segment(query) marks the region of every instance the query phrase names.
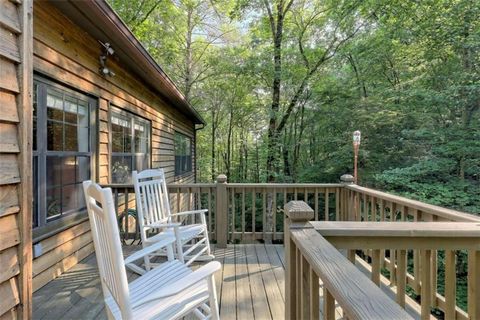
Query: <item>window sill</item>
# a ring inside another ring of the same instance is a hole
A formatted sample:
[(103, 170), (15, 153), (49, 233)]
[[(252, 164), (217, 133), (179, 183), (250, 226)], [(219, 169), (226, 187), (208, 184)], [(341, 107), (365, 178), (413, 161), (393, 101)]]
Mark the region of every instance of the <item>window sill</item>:
[(32, 234), (32, 243), (34, 244), (51, 237), (61, 232), (77, 225), (87, 220), (88, 220), (88, 215), (86, 210), (71, 214), (57, 220), (51, 222), (44, 226), (33, 229)]

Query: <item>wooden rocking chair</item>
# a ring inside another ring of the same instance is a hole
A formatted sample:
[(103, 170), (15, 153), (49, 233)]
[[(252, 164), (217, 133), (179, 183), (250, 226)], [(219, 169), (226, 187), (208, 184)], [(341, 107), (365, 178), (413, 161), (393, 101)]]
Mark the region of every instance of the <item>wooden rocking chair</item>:
[[(211, 252), (205, 215), (208, 210), (205, 209), (181, 212), (172, 214), (169, 200), (169, 196), (163, 169), (149, 169), (141, 172), (133, 171), (133, 180), (137, 202), (138, 216), (142, 243), (145, 248), (169, 235), (175, 236), (176, 240), (177, 258), (182, 262), (189, 266), (194, 260), (211, 260), (214, 258)], [(182, 218), (188, 216), (197, 216), (199, 219), (199, 223), (185, 224), (174, 222), (172, 218), (177, 217)], [(145, 257), (145, 266), (148, 271), (151, 267), (150, 256)], [(149, 236), (150, 230), (155, 230), (159, 232)]]
[[(109, 319), (178, 319), (192, 313), (199, 319), (219, 319), (219, 314), (214, 279), (214, 273), (222, 267), (219, 262), (211, 262), (193, 271), (184, 264), (173, 258), (173, 247), (175, 240), (173, 236), (166, 237), (152, 245), (135, 253), (124, 260), (123, 256), (111, 188), (103, 189), (90, 181), (84, 181), (83, 185), (102, 287), (107, 313)], [(136, 279), (128, 284), (125, 266), (163, 248), (167, 248), (167, 261)]]

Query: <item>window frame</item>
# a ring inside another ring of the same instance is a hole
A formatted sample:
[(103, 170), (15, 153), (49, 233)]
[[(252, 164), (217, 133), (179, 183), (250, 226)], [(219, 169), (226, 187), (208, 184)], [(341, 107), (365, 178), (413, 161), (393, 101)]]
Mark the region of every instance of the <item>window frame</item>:
[[(109, 146), (109, 158), (110, 162), (109, 169), (109, 181), (113, 184), (121, 184), (123, 183), (113, 182), (113, 156), (127, 156), (134, 157), (146, 155), (146, 159), (147, 167), (141, 170), (152, 168), (152, 121), (146, 118), (132, 112), (115, 104), (109, 103), (108, 120)], [(126, 118), (130, 121), (131, 139), (131, 152), (113, 152), (113, 141), (112, 118), (116, 113), (122, 117)], [(135, 152), (135, 122), (147, 125), (147, 139), (146, 137), (147, 144), (146, 149), (147, 153)], [(132, 168), (131, 173), (138, 168), (134, 168), (132, 163)], [(126, 184), (127, 184), (132, 181), (127, 181)]]
[[(64, 214), (63, 211), (59, 216), (48, 218), (47, 213), (47, 158), (53, 156), (66, 157), (70, 156), (79, 157), (89, 157), (90, 170), (89, 179), (94, 180), (96, 176), (97, 148), (97, 118), (98, 98), (68, 85), (51, 80), (41, 75), (34, 74), (33, 81), (37, 89), (36, 93), (38, 102), (36, 108), (36, 134), (31, 138), (36, 140), (36, 149), (34, 150), (32, 144), (32, 183), (34, 188), (37, 184), (36, 200), (35, 198), (35, 190), (32, 196), (32, 206), (36, 201), (36, 207), (32, 212), (32, 228), (34, 232), (34, 236), (37, 236), (54, 231), (58, 228), (63, 226), (66, 221), (75, 221), (82, 217), (86, 216), (86, 208), (77, 209), (73, 209)], [(48, 88), (65, 93), (72, 97), (80, 99), (87, 102), (88, 108), (88, 135), (89, 151), (58, 151), (48, 150), (48, 120), (46, 98)], [(36, 169), (37, 177), (36, 182), (34, 173)]]
[[(180, 131), (175, 130), (174, 133), (174, 172), (175, 178), (179, 178), (187, 176), (193, 174), (193, 138), (190, 136)], [(190, 143), (190, 156), (189, 167), (187, 170), (183, 171), (178, 171), (177, 168), (177, 156), (176, 151), (177, 153), (176, 136), (178, 135), (187, 139)]]

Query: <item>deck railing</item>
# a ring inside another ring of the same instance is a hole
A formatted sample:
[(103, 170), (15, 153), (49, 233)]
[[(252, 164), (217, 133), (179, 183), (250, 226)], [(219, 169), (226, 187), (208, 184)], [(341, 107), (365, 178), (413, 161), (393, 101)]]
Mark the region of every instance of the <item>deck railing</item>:
[[(215, 183), (199, 184), (172, 184), (168, 186), (171, 197), (172, 212), (203, 208), (208, 210), (207, 219), (211, 239), (223, 248), (229, 242), (249, 242), (257, 240), (272, 241), (284, 241), (285, 204), (293, 200), (305, 201), (313, 209), (312, 221), (401, 222), (407, 223), (424, 222), (467, 222), (480, 223), (480, 217), (432, 205), (348, 183), (334, 184), (251, 184), (227, 183), (225, 175), (220, 175)], [(410, 245), (400, 248), (390, 247), (384, 243), (382, 248), (373, 247), (368, 243), (348, 249), (348, 256), (351, 261), (355, 259), (374, 273), (373, 279), (377, 284), (381, 280), (403, 292), (408, 289), (412, 296), (430, 291), (429, 307), (441, 309), (448, 316), (455, 314), (456, 319), (466, 319), (473, 314), (480, 318), (478, 309), (472, 309), (474, 305), (480, 305), (480, 297), (470, 294), (468, 300), (468, 313), (460, 308), (458, 302), (453, 308), (452, 289), (455, 295), (455, 288), (468, 282), (469, 292), (476, 292), (480, 287), (479, 278), (473, 275), (480, 274), (480, 263), (477, 255), (480, 248), (472, 248), (468, 246), (458, 246), (454, 248), (429, 247), (428, 252), (414, 244), (415, 239), (408, 239)], [(109, 185), (113, 188), (125, 240), (138, 237), (138, 226), (136, 226), (134, 192), (132, 185)], [(428, 266), (430, 282), (422, 281), (422, 273), (426, 272), (424, 265)], [(445, 283), (438, 283), (440, 273), (445, 279)], [(402, 296), (409, 301), (405, 294), (400, 294), (399, 302), (403, 304)], [(460, 255), (464, 258), (457, 262), (455, 258)], [(405, 286), (402, 280), (405, 273)], [(461, 274), (460, 270), (468, 270)]]
[[(286, 264), (286, 302), (285, 309), (286, 319), (320, 319), (320, 311), (326, 320), (336, 319), (336, 304), (338, 304), (345, 319), (413, 319), (406, 312), (371, 281), (333, 246), (314, 229), (309, 221), (313, 216), (313, 210), (303, 201), (291, 201), (285, 207), (287, 218), (285, 224), (286, 235), (285, 242)], [(322, 284), (321, 300), (319, 284), (320, 280)]]

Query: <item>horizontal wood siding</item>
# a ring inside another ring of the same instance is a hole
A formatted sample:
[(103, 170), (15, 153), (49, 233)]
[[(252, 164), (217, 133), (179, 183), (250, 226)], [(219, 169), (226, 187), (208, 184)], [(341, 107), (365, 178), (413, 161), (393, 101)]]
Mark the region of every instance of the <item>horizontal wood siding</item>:
[[(151, 157), (152, 167), (164, 167), (168, 181), (195, 182), (193, 173), (176, 180), (174, 176), (174, 132), (179, 131), (194, 138), (194, 123), (167, 103), (158, 95), (150, 89), (148, 83), (141, 83), (135, 75), (130, 73), (115, 56), (108, 59), (107, 65), (116, 75), (112, 77), (103, 77), (98, 73), (101, 47), (98, 41), (82, 30), (80, 26), (75, 25), (53, 6), (45, 2), (34, 5), (34, 39), (33, 43), (35, 71), (82, 92), (98, 97), (97, 123), (98, 135), (98, 144), (96, 152), (97, 165), (94, 169), (97, 182), (110, 184), (110, 154), (111, 150), (109, 128), (109, 110), (111, 105), (126, 110), (151, 121), (152, 134), (151, 139), (152, 152)], [(35, 256), (33, 264), (33, 289), (36, 290), (70, 268), (94, 250), (87, 221), (61, 232), (36, 244)], [(15, 145), (6, 140), (4, 148), (14, 149)], [(10, 121), (15, 121), (15, 114), (4, 115)], [(7, 101), (10, 97), (0, 95), (0, 101)], [(13, 180), (14, 176), (5, 176), (0, 178)], [(8, 210), (14, 210), (16, 204), (10, 204)], [(4, 210), (0, 205), (0, 214)]]
[(12, 1), (0, 0), (0, 159), (0, 315), (0, 319), (27, 319), (31, 317), (31, 162), (31, 89), (32, 69), (31, 65), (32, 57), (32, 40), (31, 1), (27, 0), (17, 3)]

